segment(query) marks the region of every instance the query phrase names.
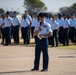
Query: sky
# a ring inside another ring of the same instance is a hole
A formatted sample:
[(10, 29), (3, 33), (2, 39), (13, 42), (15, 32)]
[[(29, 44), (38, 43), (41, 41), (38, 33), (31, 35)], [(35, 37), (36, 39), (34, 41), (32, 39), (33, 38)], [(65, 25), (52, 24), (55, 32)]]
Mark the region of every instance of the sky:
[[(64, 7), (70, 7), (70, 6), (74, 4), (72, 3), (76, 3), (76, 0), (41, 0), (45, 5), (48, 9), (46, 10), (49, 12), (58, 12), (59, 10), (59, 8)], [(24, 13), (25, 9), (26, 10), (23, 6), (23, 4), (24, 0), (0, 0), (0, 7), (4, 9), (4, 10), (11, 11), (17, 11), (21, 13)]]

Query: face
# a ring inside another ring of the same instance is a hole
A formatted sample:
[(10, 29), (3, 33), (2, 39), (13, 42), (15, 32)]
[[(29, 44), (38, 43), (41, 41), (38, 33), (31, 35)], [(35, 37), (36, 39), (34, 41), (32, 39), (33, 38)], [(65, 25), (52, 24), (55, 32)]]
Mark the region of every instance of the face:
[(76, 17), (74, 15), (70, 17), (73, 19)]
[(26, 19), (26, 16), (24, 15), (23, 14), (22, 19)]
[(28, 12), (26, 10), (25, 15), (28, 15)]
[(66, 19), (66, 16), (63, 16), (64, 19)]
[(58, 16), (56, 14), (55, 18), (58, 19)]
[(38, 19), (41, 23), (41, 17), (38, 17)]
[(2, 16), (2, 19), (6, 18), (4, 17), (6, 16)]
[(52, 17), (52, 21), (55, 21), (56, 20), (55, 16), (53, 19)]
[(10, 14), (6, 14), (6, 17), (10, 16), (8, 15)]
[(16, 14), (18, 13), (14, 13), (14, 16), (18, 15)]
[(34, 18), (37, 18), (37, 15), (34, 15)]
[(44, 22), (45, 18), (43, 17), (41, 17), (41, 22)]

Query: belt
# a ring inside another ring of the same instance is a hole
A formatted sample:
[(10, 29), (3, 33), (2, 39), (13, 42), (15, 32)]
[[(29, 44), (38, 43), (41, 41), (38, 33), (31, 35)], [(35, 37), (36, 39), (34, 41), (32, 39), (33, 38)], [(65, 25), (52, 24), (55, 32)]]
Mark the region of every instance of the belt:
[(46, 38), (36, 38), (39, 40), (44, 40), (48, 38)]

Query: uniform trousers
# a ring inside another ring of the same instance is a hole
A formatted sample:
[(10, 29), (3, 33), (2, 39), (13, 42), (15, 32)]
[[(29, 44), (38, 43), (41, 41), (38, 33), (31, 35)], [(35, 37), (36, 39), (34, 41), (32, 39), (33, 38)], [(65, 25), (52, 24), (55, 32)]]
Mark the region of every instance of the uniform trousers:
[(28, 27), (22, 27), (22, 35), (24, 42), (24, 44), (29, 44), (30, 43), (29, 38), (29, 32)]
[(67, 28), (63, 28), (63, 46), (67, 45), (68, 47), (69, 43), (69, 29)]
[(74, 42), (74, 34), (75, 28), (74, 27), (70, 27), (69, 33), (69, 37), (71, 40), (71, 42)]
[(63, 34), (63, 27), (60, 27), (59, 30), (59, 34), (58, 32), (59, 36), (58, 39), (59, 37), (59, 41), (61, 44), (63, 39), (61, 38), (63, 38), (62, 34), (63, 36), (62, 32)]
[(35, 28), (36, 27), (31, 27), (31, 33), (32, 39), (34, 37), (33, 33)]
[(0, 29), (0, 39), (1, 37), (1, 27)]
[(14, 41), (15, 43), (19, 43), (19, 25), (18, 25), (14, 27), (13, 30), (13, 35)]
[(75, 37), (75, 45), (76, 43), (76, 28), (74, 33)]
[(53, 34), (52, 38), (51, 42), (52, 40), (52, 46), (54, 46), (54, 39), (55, 37), (56, 45), (57, 47), (58, 45), (58, 30), (53, 30)]
[(7, 45), (11, 44), (10, 33), (10, 27), (7, 27), (3, 28), (3, 29), (5, 41), (6, 46)]
[(1, 29), (2, 37), (2, 44), (4, 44), (4, 28)]
[(48, 53), (48, 39), (46, 38), (41, 39), (41, 40), (37, 38), (37, 41), (35, 49), (35, 56), (34, 65), (34, 69), (39, 69), (40, 56), (42, 50), (43, 56), (43, 69), (48, 69), (49, 58)]

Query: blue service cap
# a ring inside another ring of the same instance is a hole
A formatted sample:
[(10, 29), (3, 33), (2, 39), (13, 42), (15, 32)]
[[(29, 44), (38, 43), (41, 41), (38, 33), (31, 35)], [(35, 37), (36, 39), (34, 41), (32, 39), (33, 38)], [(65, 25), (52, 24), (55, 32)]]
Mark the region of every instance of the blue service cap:
[(14, 11), (13, 14), (17, 13), (17, 11)]
[(67, 16), (67, 14), (63, 14), (63, 16)]
[(59, 16), (62, 16), (62, 14), (60, 13), (56, 14)]
[(44, 18), (45, 16), (45, 14), (44, 13), (40, 13), (39, 12), (38, 17), (40, 17)]
[(72, 13), (73, 14), (69, 14), (72, 16), (76, 15)]
[(2, 12), (1, 16), (5, 16), (4, 12), (3, 14)]
[(63, 16), (67, 16), (67, 14), (63, 14)]
[(38, 12), (34, 12), (34, 15), (38, 15)]
[(7, 10), (5, 14), (10, 14), (9, 10), (8, 12)]
[(3, 13), (1, 13), (0, 16), (5, 16), (5, 14)]

